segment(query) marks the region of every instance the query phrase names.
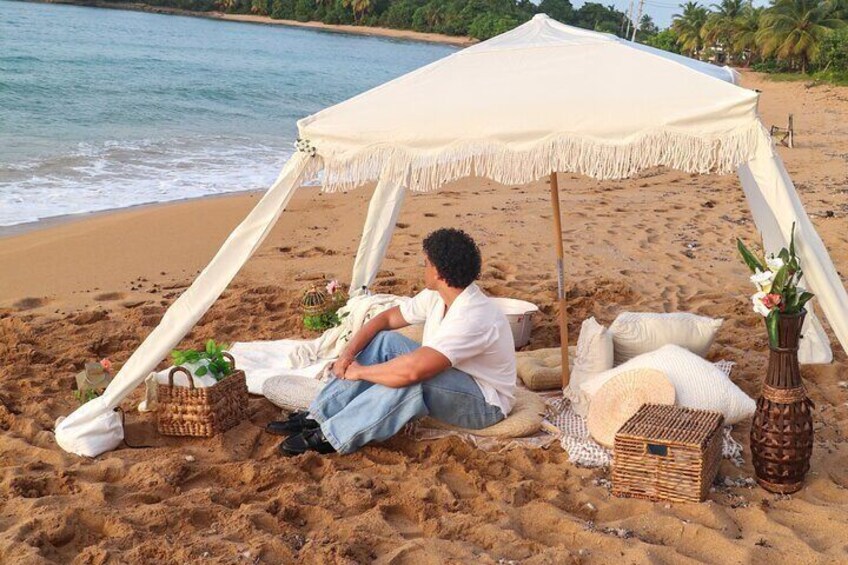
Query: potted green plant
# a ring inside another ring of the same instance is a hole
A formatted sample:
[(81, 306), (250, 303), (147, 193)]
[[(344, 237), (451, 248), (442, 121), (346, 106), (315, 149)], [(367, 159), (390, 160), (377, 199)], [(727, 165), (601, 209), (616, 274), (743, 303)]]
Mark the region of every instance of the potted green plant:
[(208, 374), (212, 376), (216, 381), (220, 381), (232, 373), (234, 369), (232, 364), (225, 356), (225, 351), (229, 346), (225, 344), (217, 344), (213, 339), (209, 339), (205, 344), (205, 348), (201, 351), (190, 349), (183, 351), (176, 350), (172, 351), (172, 360), (175, 366), (195, 365), (194, 376), (202, 377)]
[[(245, 371), (236, 369), (234, 358), (226, 350), (227, 346), (209, 339), (202, 350), (173, 351), (172, 356), (175, 366), (169, 371), (167, 384), (158, 384), (158, 430), (163, 435), (209, 437), (224, 432), (246, 419), (248, 404)], [(215, 380), (210, 386), (195, 386), (194, 376), (202, 378), (210, 376)], [(175, 385), (174, 378), (177, 373), (183, 373), (188, 381), (186, 386)]]

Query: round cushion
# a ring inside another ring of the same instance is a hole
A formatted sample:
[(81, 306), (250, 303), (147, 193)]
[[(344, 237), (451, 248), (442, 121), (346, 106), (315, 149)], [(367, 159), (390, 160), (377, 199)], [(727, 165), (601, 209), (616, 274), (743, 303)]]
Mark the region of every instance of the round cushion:
[(468, 429), (450, 425), (428, 417), (422, 419), (421, 423), (424, 427), (465, 433), (481, 437), (499, 438), (504, 439), (525, 437), (535, 434), (540, 430), (546, 407), (542, 399), (533, 392), (522, 389), (516, 389), (514, 406), (508, 417), (494, 425), (484, 429)]
[[(562, 387), (562, 371), (561, 348), (546, 348), (529, 351), (516, 352), (516, 362), (517, 374), (526, 387), (533, 391), (557, 389)], [(576, 351), (574, 346), (569, 346), (569, 368), (573, 367)]]
[(609, 448), (613, 447), (616, 434), (626, 421), (636, 413), (642, 405), (647, 403), (673, 405), (675, 401), (675, 387), (663, 372), (651, 369), (635, 369), (616, 376), (603, 385), (591, 400), (587, 418), (587, 426), (590, 434), (598, 443)]
[(289, 375), (270, 378), (263, 383), (262, 394), (274, 405), (289, 411), (299, 411), (307, 409), (326, 383), (319, 380), (300, 376)]

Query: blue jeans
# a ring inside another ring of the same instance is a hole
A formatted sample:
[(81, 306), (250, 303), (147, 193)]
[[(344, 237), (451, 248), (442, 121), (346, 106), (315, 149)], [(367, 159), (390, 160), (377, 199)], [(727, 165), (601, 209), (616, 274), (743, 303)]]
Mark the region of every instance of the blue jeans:
[[(469, 374), (450, 367), (428, 380), (401, 388), (394, 388), (365, 381), (349, 381), (332, 378), (310, 406), (310, 415), (320, 423), (325, 437), (338, 453), (351, 453), (369, 442), (385, 440), (396, 434), (410, 421), (427, 415), (446, 423), (470, 429), (479, 429), (491, 426), (505, 418), (500, 408), (487, 403), (478, 385)], [(420, 348), (418, 343), (394, 332), (381, 332), (357, 355), (357, 361), (363, 365), (380, 364)]]

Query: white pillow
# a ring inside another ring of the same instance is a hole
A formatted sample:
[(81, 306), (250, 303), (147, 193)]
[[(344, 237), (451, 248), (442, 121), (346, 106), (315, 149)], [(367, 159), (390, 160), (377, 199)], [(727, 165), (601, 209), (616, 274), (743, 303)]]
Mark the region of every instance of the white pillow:
[(724, 319), (713, 319), (689, 313), (639, 313), (623, 312), (617, 317), (608, 330), (613, 334), (614, 350), (614, 364), (618, 365), (641, 354), (656, 350), (665, 345), (672, 344), (685, 348), (701, 357), (705, 357)]
[(573, 410), (579, 415), (584, 416), (588, 411), (588, 398), (580, 391), (580, 386), (595, 376), (613, 367), (613, 336), (607, 329), (596, 321), (593, 316), (582, 323), (577, 345), (576, 352), (570, 374), (569, 385), (564, 392), (565, 397), (571, 400)]
[(581, 391), (591, 399), (602, 385), (617, 375), (629, 370), (647, 368), (662, 371), (674, 385), (677, 405), (690, 408), (716, 411), (723, 414), (727, 424), (733, 424), (751, 418), (756, 408), (756, 402), (738, 387), (719, 369), (715, 365), (684, 349), (675, 345), (666, 345), (655, 351), (641, 355), (592, 379), (581, 386)]

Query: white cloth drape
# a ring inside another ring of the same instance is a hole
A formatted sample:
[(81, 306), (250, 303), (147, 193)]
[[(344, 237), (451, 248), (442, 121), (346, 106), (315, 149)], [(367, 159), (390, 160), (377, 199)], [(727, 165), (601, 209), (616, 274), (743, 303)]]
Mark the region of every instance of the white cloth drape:
[[(781, 160), (771, 144), (761, 143), (756, 158), (739, 168), (739, 177), (749, 202), (756, 225), (762, 233), (766, 247), (770, 250), (776, 250), (789, 244), (792, 226), (795, 221), (795, 245), (804, 273), (804, 281), (815, 298), (844, 350), (848, 353), (848, 295), (825, 247), (808, 216)], [(833, 358), (827, 336), (814, 314), (807, 316), (799, 358), (804, 363), (829, 363)]]
[(401, 184), (380, 180), (371, 198), (362, 235), (354, 264), (350, 287), (352, 296), (360, 293), (363, 287), (369, 287), (373, 283), (388, 248), (398, 216), (402, 207), (407, 191)]
[(211, 306), (267, 236), (300, 183), (309, 163), (309, 158), (303, 153), (296, 153), (287, 163), (275, 183), (236, 229), (232, 233), (209, 264), (166, 312), (161, 321), (123, 366), (102, 396), (88, 402), (57, 423), (55, 431), (57, 443), (66, 451), (92, 457), (117, 447), (123, 439), (121, 416), (113, 409), (148, 376), (150, 372), (180, 341)]

